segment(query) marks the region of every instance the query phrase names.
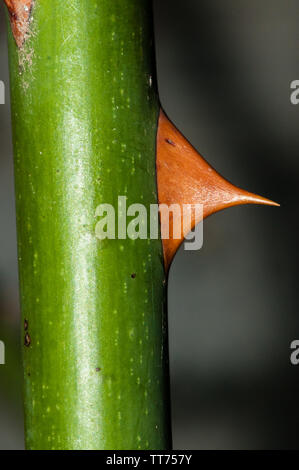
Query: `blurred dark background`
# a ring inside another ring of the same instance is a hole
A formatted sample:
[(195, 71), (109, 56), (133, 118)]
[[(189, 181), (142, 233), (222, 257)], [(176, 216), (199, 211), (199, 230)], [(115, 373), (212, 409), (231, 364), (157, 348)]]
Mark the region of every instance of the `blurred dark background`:
[[(290, 364), (290, 342), (299, 338), (298, 296), (295, 281), (297, 273), (297, 240), (299, 232), (297, 209), (299, 190), (299, 106), (290, 104), (290, 82), (299, 78), (299, 4), (297, 0), (154, 0), (158, 75), (161, 100), (168, 115), (194, 145), (217, 170), (237, 185), (280, 202), (281, 209), (252, 206), (234, 208), (207, 219), (204, 225), (204, 247), (198, 252), (180, 251), (171, 269), (169, 291), (170, 342), (174, 446), (178, 449), (299, 449), (299, 368)], [(3, 7), (0, 11), (0, 79), (6, 83), (6, 105), (0, 105), (0, 337), (6, 344), (6, 366), (0, 366), (0, 449), (23, 449), (23, 432), (18, 328), (19, 320), (16, 243), (6, 41)]]

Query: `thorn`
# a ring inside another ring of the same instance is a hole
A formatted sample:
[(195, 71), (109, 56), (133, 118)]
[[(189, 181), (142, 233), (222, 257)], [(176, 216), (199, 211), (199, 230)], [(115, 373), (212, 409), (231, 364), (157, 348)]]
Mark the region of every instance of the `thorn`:
[(29, 31), (29, 22), (33, 6), (34, 0), (4, 0), (8, 10), (9, 14), (12, 31), (14, 37), (18, 47), (21, 48), (23, 45), (28, 35)]
[(266, 205), (271, 206), (280, 207), (280, 204), (273, 201), (267, 198), (257, 195), (256, 194), (244, 191), (242, 196), (240, 193), (240, 201), (242, 197), (243, 201), (244, 199), (244, 204), (255, 204)]
[[(187, 205), (203, 204), (203, 218), (226, 208), (243, 204), (260, 204), (274, 206), (279, 206), (279, 204), (261, 196), (248, 192), (233, 185), (225, 179), (216, 171), (208, 163), (181, 134), (161, 110), (158, 127), (157, 144), (157, 175), (159, 204), (164, 204), (168, 207), (172, 204)], [(167, 271), (177, 250), (187, 233), (183, 233), (181, 238), (172, 238), (172, 230), (175, 224), (181, 227), (183, 218), (181, 210), (179, 215), (173, 214), (172, 220), (168, 219), (170, 236), (162, 240), (163, 246), (165, 267)], [(192, 229), (201, 221), (192, 214)], [(161, 231), (165, 230), (163, 224), (163, 217), (161, 217)]]

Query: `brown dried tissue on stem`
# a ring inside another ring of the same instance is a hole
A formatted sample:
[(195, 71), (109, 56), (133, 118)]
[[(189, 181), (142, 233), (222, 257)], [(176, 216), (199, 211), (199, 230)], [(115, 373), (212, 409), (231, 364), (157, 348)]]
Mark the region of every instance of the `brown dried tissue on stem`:
[(22, 47), (29, 33), (30, 19), (33, 6), (34, 0), (4, 0), (5, 3), (8, 9), (10, 21), (11, 26), (13, 35), (15, 39), (17, 45), (20, 49)]
[[(165, 204), (168, 208), (173, 204), (179, 204), (181, 208), (180, 214), (173, 213), (172, 220), (162, 214), (165, 208), (160, 208), (161, 222), (161, 230), (163, 234), (163, 221), (169, 221), (169, 237), (163, 241), (164, 260), (167, 272), (175, 254), (187, 233), (183, 233), (182, 239), (173, 238), (173, 226), (183, 226), (183, 205), (194, 206), (198, 204), (203, 205), (203, 218), (229, 207), (244, 204), (260, 204), (278, 206), (280, 205), (270, 200), (243, 190), (233, 185), (226, 180), (215, 170), (204, 159), (192, 146), (161, 111), (159, 121), (157, 140), (157, 176), (159, 204)], [(191, 226), (192, 230), (201, 220), (192, 210), (191, 217)]]

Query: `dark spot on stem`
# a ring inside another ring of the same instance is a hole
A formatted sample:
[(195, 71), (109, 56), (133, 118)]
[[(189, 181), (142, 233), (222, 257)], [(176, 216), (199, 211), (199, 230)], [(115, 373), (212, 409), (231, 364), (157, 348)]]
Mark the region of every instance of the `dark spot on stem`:
[(28, 320), (25, 319), (24, 322), (24, 330), (27, 331), (29, 326)]
[(166, 140), (164, 141), (170, 145), (174, 146), (175, 148), (176, 145), (172, 140), (167, 138), (168, 139), (164, 139)]
[(136, 277), (136, 273), (132, 273), (131, 276), (132, 279), (135, 279)]
[(98, 367), (94, 370), (96, 370), (96, 372), (100, 372), (101, 370), (102, 369)]
[(24, 341), (24, 345), (27, 347), (30, 347), (31, 343), (31, 338), (29, 334), (27, 333), (26, 333)]

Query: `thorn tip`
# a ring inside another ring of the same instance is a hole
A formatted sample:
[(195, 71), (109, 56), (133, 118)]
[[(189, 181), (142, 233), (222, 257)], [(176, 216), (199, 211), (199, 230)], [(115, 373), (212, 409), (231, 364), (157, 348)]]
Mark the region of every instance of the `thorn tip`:
[(254, 204), (265, 205), (269, 206), (280, 207), (280, 204), (276, 202), (262, 196), (252, 193), (245, 191), (240, 190), (238, 191), (242, 191), (238, 199), (237, 204), (241, 202), (243, 200), (244, 202), (242, 203), (247, 204)]

